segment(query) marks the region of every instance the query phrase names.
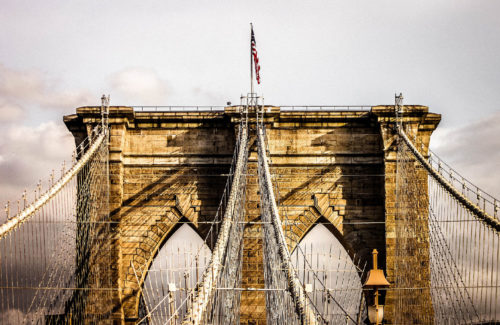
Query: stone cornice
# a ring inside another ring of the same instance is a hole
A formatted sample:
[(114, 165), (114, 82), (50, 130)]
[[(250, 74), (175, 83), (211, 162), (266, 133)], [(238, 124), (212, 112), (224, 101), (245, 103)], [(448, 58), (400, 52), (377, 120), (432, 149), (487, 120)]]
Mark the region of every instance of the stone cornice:
[[(138, 128), (203, 127), (207, 122), (211, 125), (215, 123), (239, 123), (240, 106), (234, 106), (226, 107), (224, 111), (182, 111), (166, 112), (156, 111), (152, 112), (134, 111), (132, 107), (122, 106), (111, 106), (109, 117), (109, 124), (125, 124), (129, 128)], [(265, 113), (264, 118), (266, 123), (270, 123), (275, 127), (298, 127), (303, 126), (326, 127), (337, 126), (330, 123), (339, 123), (361, 119), (373, 118), (377, 122), (384, 124), (391, 124), (395, 122), (394, 105), (379, 105), (371, 107), (371, 111), (281, 111), (279, 107), (273, 106), (264, 106)], [(404, 121), (419, 124), (419, 130), (433, 131), (441, 120), (441, 114), (429, 113), (427, 106), (417, 105), (404, 105)], [(83, 124), (90, 124), (99, 123), (101, 118), (100, 107), (96, 106), (77, 107), (76, 114), (64, 116), (63, 121), (71, 131), (82, 131)], [(250, 122), (255, 119), (254, 113), (250, 111), (249, 116)]]

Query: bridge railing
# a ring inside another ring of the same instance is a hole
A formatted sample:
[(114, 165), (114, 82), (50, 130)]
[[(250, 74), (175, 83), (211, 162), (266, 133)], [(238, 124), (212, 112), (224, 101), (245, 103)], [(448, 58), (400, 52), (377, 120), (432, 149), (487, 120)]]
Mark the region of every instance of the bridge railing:
[(66, 171), (63, 167), (60, 179), (51, 174), (48, 190), (43, 191), (40, 182), (37, 188), (34, 201), (29, 204), (25, 193), (22, 204), (24, 209), (8, 219), (0, 228), (0, 315), (13, 315), (9, 320), (16, 323), (58, 323), (96, 321), (97, 315), (109, 313), (113, 294), (117, 291), (109, 286), (110, 276), (111, 239), (102, 238), (98, 235), (109, 231), (108, 206), (109, 183), (108, 178), (108, 126), (97, 125), (76, 149), (73, 163)]
[(242, 223), (245, 211), (244, 207), (246, 183), (246, 175), (248, 156), (248, 130), (246, 121), (242, 120), (240, 124), (239, 138), (236, 147), (237, 153), (231, 186), (225, 212), (210, 260), (203, 274), (189, 308), (183, 320), (183, 324), (233, 324), (238, 317), (240, 296), (241, 292), (229, 291), (217, 291), (218, 288), (238, 287), (241, 282), (241, 270), (239, 266), (241, 262), (241, 247), (243, 232)]
[[(460, 193), (473, 204), (490, 216), (491, 216), (498, 221), (500, 221), (498, 213), (500, 208), (500, 201), (486, 192), (470, 181), (454, 169), (437, 155), (436, 153), (429, 149), (429, 154), (427, 162), (434, 171), (459, 193)], [(415, 150), (422, 153), (423, 143), (418, 139), (414, 137), (410, 137), (406, 134), (407, 139), (413, 143)]]
[[(138, 287), (144, 286), (140, 291), (144, 298), (145, 312), (135, 324), (142, 324), (147, 321), (161, 320), (164, 324), (202, 324), (209, 323), (220, 324), (233, 323), (239, 311), (239, 296), (241, 292), (236, 290), (218, 290), (222, 288), (239, 288), (241, 280), (238, 258), (243, 228), (244, 200), (246, 176), (246, 166), (248, 151), (247, 125), (243, 119), (240, 123), (239, 138), (236, 142), (231, 165), (224, 190), (217, 211), (205, 236), (204, 245), (199, 246), (193, 254), (183, 255), (190, 260), (181, 265), (186, 271), (179, 272), (179, 267), (167, 270), (168, 276), (156, 279), (153, 287), (149, 281), (141, 282), (142, 273), (152, 271), (140, 268), (140, 259), (137, 267), (133, 260), (131, 265)], [(208, 257), (209, 261), (201, 262), (209, 251), (208, 246), (213, 249), (212, 254)], [(156, 297), (148, 295), (153, 288), (156, 290)], [(157, 291), (158, 287), (169, 289)]]
[(225, 106), (132, 106), (134, 111), (143, 112), (199, 112), (211, 112), (224, 111)]
[[(368, 105), (281, 105), (283, 106), (277, 105), (281, 111), (315, 112), (324, 111), (370, 111), (372, 106)], [(201, 106), (195, 105), (193, 106), (130, 106), (137, 112), (220, 112), (224, 111), (226, 106)]]
[[(107, 130), (101, 130), (100, 125), (93, 129), (87, 138), (83, 140), (73, 153), (73, 164), (67, 171), (64, 165), (61, 170), (61, 176), (56, 180), (54, 170), (48, 179), (48, 189), (43, 192), (41, 180), (37, 185), (33, 199), (30, 203), (26, 190), (22, 195), (22, 199), (17, 202), (17, 213), (10, 206), (10, 201), (6, 207), (6, 219), (0, 221), (0, 239), (7, 235), (16, 228), (29, 219), (41, 208), (62, 190), (66, 184), (72, 180), (78, 173), (93, 157), (96, 152), (107, 135)], [(22, 204), (23, 208), (19, 208)], [(12, 215), (10, 210), (13, 210)]]
[[(292, 264), (291, 255), (287, 243), (287, 237), (280, 217), (277, 203), (275, 194), (270, 169), (270, 161), (267, 154), (267, 137), (263, 118), (257, 115), (258, 153), (258, 168), (259, 186), (261, 198), (261, 213), (263, 225), (264, 271), (266, 290), (270, 290), (267, 294), (266, 308), (268, 321), (277, 319), (281, 319), (288, 323), (297, 323), (297, 316), (305, 324), (328, 324), (328, 318), (335, 317), (328, 313), (327, 309), (321, 308), (321, 313), (316, 303), (328, 301), (329, 308), (336, 308), (329, 305), (332, 300), (338, 305), (336, 299), (331, 296), (309, 263), (307, 255), (298, 247), (296, 257), (304, 260), (304, 267), (301, 272), (302, 282), (296, 266)], [(312, 289), (313, 285), (307, 290), (305, 285), (306, 273), (313, 276), (314, 288), (317, 283), (320, 288), (314, 294)], [(342, 317), (351, 318), (342, 309)], [(319, 300), (315, 299), (317, 292), (322, 296)], [(295, 308), (296, 314), (292, 312)]]
[[(426, 302), (432, 297), (432, 313), (421, 313), (413, 315), (428, 321), (432, 320), (436, 323), (487, 323), (499, 317), (500, 313), (499, 278), (500, 224), (495, 209), (497, 200), (490, 196), (485, 196), (480, 190), (432, 153), (430, 158), (426, 160), (424, 147), (413, 136), (409, 137), (401, 125), (396, 128), (399, 134), (396, 184), (397, 210), (395, 231), (396, 235), (396, 269), (394, 288), (395, 299), (397, 302), (395, 323), (403, 322), (413, 311), (419, 310), (412, 299), (419, 294), (425, 297), (420, 300), (422, 308), (427, 308), (431, 305)], [(430, 287), (423, 283), (412, 265), (424, 265), (426, 256), (429, 256)], [(415, 260), (415, 251), (420, 251), (419, 260)], [(405, 288), (404, 292), (397, 288)], [(424, 238), (417, 238), (423, 234)]]
[(282, 106), (277, 106), (283, 111), (370, 111), (372, 106), (368, 105), (286, 105)]
[(436, 154), (433, 151), (429, 150), (430, 155), (428, 161), (430, 165), (454, 187), (459, 190), (461, 190), (461, 193), (483, 210), (498, 219), (498, 211), (500, 207), (500, 204), (497, 199), (480, 188), (467, 179), (445, 162)]

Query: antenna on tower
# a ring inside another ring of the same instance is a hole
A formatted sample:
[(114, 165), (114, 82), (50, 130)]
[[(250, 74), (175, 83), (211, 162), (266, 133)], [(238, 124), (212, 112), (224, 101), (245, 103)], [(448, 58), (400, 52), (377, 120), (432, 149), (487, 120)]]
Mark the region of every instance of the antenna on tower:
[(403, 100), (404, 98), (401, 92), (399, 95), (395, 94), (395, 108), (396, 124), (400, 127), (402, 127), (403, 107)]

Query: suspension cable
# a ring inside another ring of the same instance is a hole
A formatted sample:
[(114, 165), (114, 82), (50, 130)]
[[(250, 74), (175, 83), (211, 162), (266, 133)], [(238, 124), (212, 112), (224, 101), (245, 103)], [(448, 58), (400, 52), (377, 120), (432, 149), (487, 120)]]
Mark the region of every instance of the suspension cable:
[(436, 171), (432, 167), (425, 158), (416, 148), (402, 129), (398, 124), (396, 128), (399, 135), (405, 142), (414, 155), (422, 165), (434, 179), (440, 183), (449, 193), (469, 210), (473, 213), (473, 215), (480, 219), (498, 232), (500, 231), (500, 221), (491, 216), (483, 210), (478, 206), (472, 202), (462, 194)]
[(87, 151), (70, 170), (68, 170), (64, 176), (34, 202), (23, 210), (19, 214), (0, 226), (0, 239), (24, 222), (28, 220), (32, 215), (44, 205), (62, 189), (69, 181), (75, 177), (78, 173), (94, 155), (94, 154), (100, 147), (107, 135), (107, 129), (104, 129), (95, 140)]
[(263, 172), (263, 178), (258, 181), (265, 183), (260, 185), (266, 188), (270, 203), (271, 220), (277, 239), (279, 247), (279, 252), (281, 256), (283, 265), (291, 291), (292, 296), (295, 303), (297, 311), (300, 313), (306, 324), (318, 324), (318, 319), (321, 319), (321, 315), (317, 314), (316, 308), (311, 308), (312, 302), (307, 302), (308, 299), (304, 289), (301, 284), (291, 262), (290, 254), (288, 250), (283, 229), (275, 199), (274, 193), (265, 145), (264, 134), (262, 126), (257, 121), (258, 127), (257, 126), (259, 157), (259, 166), (262, 166)]

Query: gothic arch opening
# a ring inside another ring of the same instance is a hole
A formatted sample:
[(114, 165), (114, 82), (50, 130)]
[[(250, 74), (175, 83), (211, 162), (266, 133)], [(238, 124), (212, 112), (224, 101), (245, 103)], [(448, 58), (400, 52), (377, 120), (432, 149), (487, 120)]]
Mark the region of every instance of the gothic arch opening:
[(162, 245), (150, 266), (142, 286), (142, 290), (139, 305), (139, 319), (146, 317), (142, 323), (147, 324), (162, 323), (171, 318), (180, 317), (186, 312), (186, 300), (190, 292), (196, 285), (210, 259), (211, 251), (197, 232), (193, 228), (191, 224), (186, 222), (175, 230)]
[[(291, 256), (293, 264), (297, 271), (299, 278), (305, 287), (309, 297), (321, 314), (335, 323), (343, 323), (350, 318), (357, 322), (359, 314), (363, 320), (366, 316), (365, 304), (362, 287), (361, 276), (365, 270), (365, 265), (361, 265), (360, 259), (353, 255), (349, 254), (345, 247), (324, 224), (319, 223), (310, 229), (295, 248)], [(327, 289), (329, 294), (325, 295)]]

